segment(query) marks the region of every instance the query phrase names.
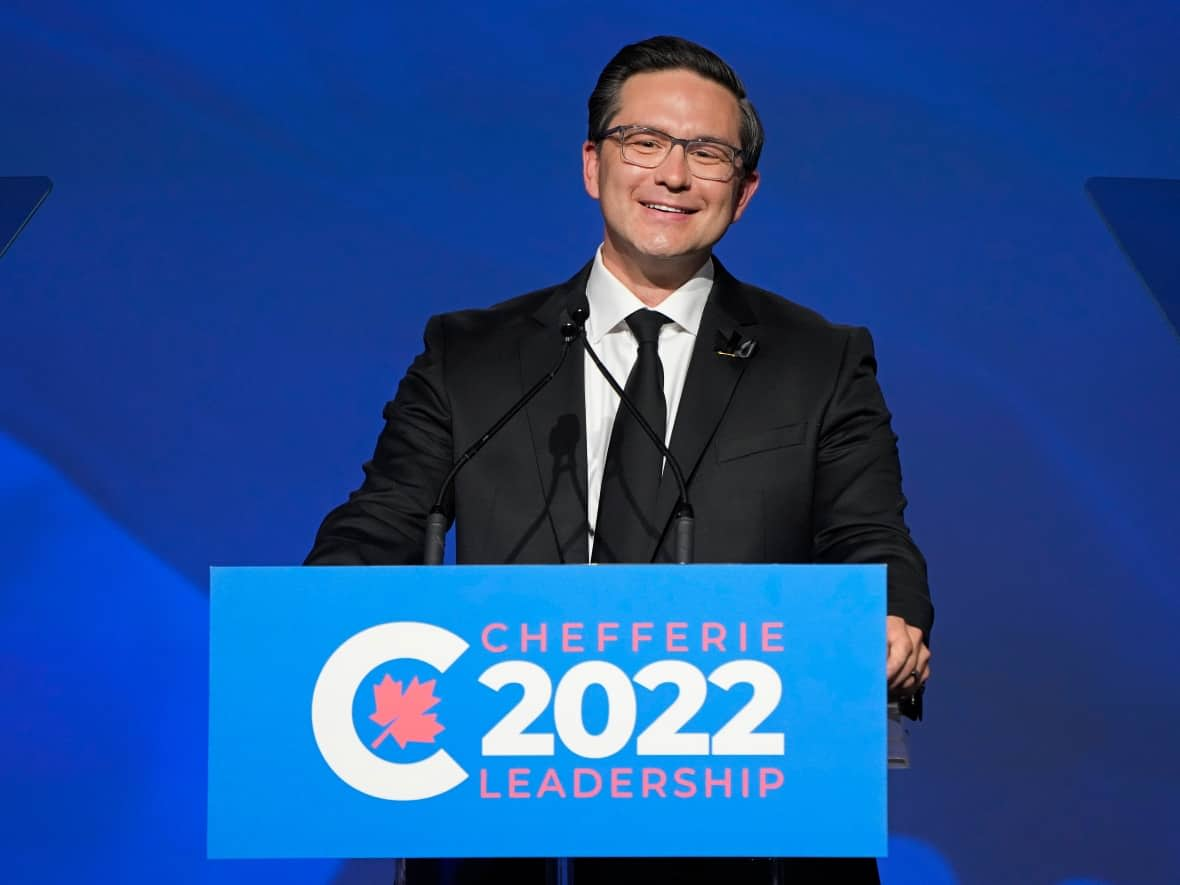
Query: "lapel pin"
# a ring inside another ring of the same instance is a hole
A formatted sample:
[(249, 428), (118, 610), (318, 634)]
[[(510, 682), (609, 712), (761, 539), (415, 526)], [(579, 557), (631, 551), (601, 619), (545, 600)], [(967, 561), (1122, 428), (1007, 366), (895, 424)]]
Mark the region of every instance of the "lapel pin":
[(756, 340), (742, 338), (740, 334), (735, 331), (728, 334), (718, 329), (715, 346), (715, 352), (720, 356), (739, 359), (748, 359), (756, 352), (758, 344)]

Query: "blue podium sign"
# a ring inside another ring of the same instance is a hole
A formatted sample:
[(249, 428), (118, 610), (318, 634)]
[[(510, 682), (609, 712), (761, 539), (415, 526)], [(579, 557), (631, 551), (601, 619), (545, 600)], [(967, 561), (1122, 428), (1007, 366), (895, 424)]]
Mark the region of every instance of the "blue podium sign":
[(794, 856), (881, 856), (886, 851), (885, 566), (615, 565), (212, 569), (208, 852), (211, 857)]

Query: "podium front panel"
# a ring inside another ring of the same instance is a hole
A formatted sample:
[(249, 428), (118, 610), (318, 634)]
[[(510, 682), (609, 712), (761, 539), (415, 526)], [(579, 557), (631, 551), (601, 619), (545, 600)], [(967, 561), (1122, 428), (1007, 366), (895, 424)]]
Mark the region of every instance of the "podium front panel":
[(579, 566), (220, 568), (212, 570), (208, 849), (210, 857), (803, 856), (881, 856), (886, 848), (885, 566)]

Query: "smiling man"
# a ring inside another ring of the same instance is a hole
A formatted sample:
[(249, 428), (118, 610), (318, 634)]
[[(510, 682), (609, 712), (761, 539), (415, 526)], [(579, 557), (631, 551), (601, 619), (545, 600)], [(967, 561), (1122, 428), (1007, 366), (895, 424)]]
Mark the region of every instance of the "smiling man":
[[(583, 172), (586, 191), (600, 202), (605, 224), (602, 258), (606, 270), (644, 303), (655, 308), (703, 267), (716, 243), (742, 214), (758, 187), (757, 158), (760, 147), (760, 125), (749, 102), (742, 104), (728, 88), (691, 70), (673, 69), (633, 74), (614, 90), (610, 81), (601, 84), (591, 101), (591, 136), (583, 147)], [(743, 109), (751, 122), (743, 139)], [(748, 155), (740, 145), (756, 140)]]
[[(325, 519), (307, 562), (329, 564), (421, 563), (425, 518), (456, 457), (557, 361), (563, 323), (587, 309), (586, 339), (667, 443), (686, 474), (696, 514), (697, 562), (880, 563), (888, 564), (887, 690), (908, 700), (918, 696), (929, 674), (928, 638), (933, 619), (924, 563), (906, 527), (896, 440), (878, 384), (871, 338), (865, 329), (832, 324), (804, 307), (734, 279), (711, 252), (758, 191), (763, 127), (736, 73), (713, 52), (678, 37), (657, 37), (623, 48), (605, 67), (589, 100), (589, 133), (582, 149), (584, 188), (599, 202), (604, 220), (603, 240), (592, 260), (567, 282), (481, 310), (433, 317), (426, 328), (425, 347), (398, 388), (361, 488)], [(672, 517), (678, 499), (673, 476), (587, 354), (574, 361), (460, 473), (446, 504), (456, 523), (457, 561), (484, 563), (675, 562)], [(661, 860), (580, 860), (573, 866), (578, 885), (642, 876), (654, 882), (877, 881), (875, 861)], [(528, 862), (487, 862), (449, 871), (461, 881), (544, 881), (543, 869)], [(410, 884), (429, 880), (432, 871), (418, 864)]]

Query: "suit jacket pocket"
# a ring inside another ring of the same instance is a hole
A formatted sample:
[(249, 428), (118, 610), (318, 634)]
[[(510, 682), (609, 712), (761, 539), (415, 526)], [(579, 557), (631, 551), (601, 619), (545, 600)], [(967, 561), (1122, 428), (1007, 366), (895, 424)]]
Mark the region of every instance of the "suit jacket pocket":
[(719, 438), (718, 443), (718, 461), (725, 462), (761, 452), (797, 445), (803, 442), (808, 424), (802, 422), (773, 428), (763, 431), (734, 438)]

